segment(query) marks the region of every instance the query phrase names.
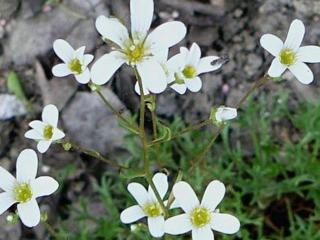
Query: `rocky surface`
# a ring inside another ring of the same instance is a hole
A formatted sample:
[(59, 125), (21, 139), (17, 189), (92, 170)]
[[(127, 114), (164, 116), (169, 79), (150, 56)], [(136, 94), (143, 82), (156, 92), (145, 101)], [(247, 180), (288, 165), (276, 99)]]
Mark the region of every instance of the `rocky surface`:
[[(94, 27), (94, 19), (101, 14), (117, 16), (129, 25), (129, 5), (127, 0), (66, 0), (61, 4), (56, 6), (42, 5), (42, 0), (0, 0), (0, 96), (8, 93), (5, 81), (8, 72), (13, 69), (19, 74), (22, 86), (33, 106), (33, 111), (25, 117), (16, 118), (11, 121), (0, 121), (0, 164), (14, 170), (14, 163), (19, 151), (26, 147), (35, 146), (34, 142), (26, 141), (23, 136), (28, 127), (28, 122), (39, 117), (42, 108), (45, 104), (54, 103), (61, 109), (63, 127), (71, 138), (84, 146), (99, 150), (107, 155), (122, 152), (123, 138), (126, 132), (118, 126), (115, 116), (105, 108), (100, 99), (85, 86), (79, 86), (72, 77), (57, 79), (52, 77), (51, 68), (60, 61), (53, 53), (52, 46), (53, 41), (58, 38), (67, 39), (76, 48), (85, 45), (87, 52), (100, 56), (110, 50), (102, 42)], [(172, 119), (175, 114), (179, 115), (189, 122), (194, 122), (208, 117), (211, 106), (220, 104), (235, 105), (245, 91), (266, 72), (272, 58), (259, 46), (259, 39), (263, 33), (273, 33), (285, 39), (290, 22), (297, 17), (305, 22), (307, 30), (305, 44), (320, 44), (320, 1), (312, 0), (261, 0), (257, 1), (247, 0), (243, 1), (233, 0), (158, 0), (156, 4), (153, 27), (168, 20), (183, 20), (188, 28), (188, 36), (179, 44), (190, 46), (194, 41), (200, 45), (204, 55), (228, 56), (229, 62), (219, 71), (203, 75), (203, 88), (200, 93), (188, 93), (182, 96), (169, 89), (157, 97), (158, 111), (162, 118)], [(135, 113), (138, 105), (138, 96), (133, 92), (134, 78), (131, 68), (123, 67), (103, 91), (119, 110), (127, 109)], [(292, 90), (293, 99), (304, 101), (320, 102), (318, 80), (311, 87), (303, 86), (293, 79), (292, 75), (287, 73), (284, 82), (279, 84)], [(61, 148), (55, 146), (47, 155), (44, 166), (51, 166), (50, 171), (64, 168), (67, 163), (75, 163), (79, 156), (63, 152)], [(4, 223), (4, 216), (0, 216), (0, 239), (17, 239), (21, 236), (30, 236), (30, 231), (18, 226), (8, 226)], [(86, 179), (93, 176), (87, 176), (79, 170), (74, 178), (68, 180), (75, 189), (82, 189), (84, 174)], [(73, 187), (69, 187), (61, 194), (64, 198), (73, 199), (75, 195)], [(311, 65), (316, 81), (320, 75), (320, 65)], [(43, 229), (37, 229), (31, 239), (43, 239)], [(172, 54), (178, 51), (178, 46), (172, 49)]]

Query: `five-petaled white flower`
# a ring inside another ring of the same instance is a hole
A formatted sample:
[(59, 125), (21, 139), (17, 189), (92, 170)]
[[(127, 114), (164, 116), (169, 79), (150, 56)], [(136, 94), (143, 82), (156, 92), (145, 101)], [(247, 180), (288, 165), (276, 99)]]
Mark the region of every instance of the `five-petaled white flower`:
[(63, 77), (68, 75), (73, 74), (78, 82), (82, 84), (87, 84), (90, 80), (90, 72), (88, 66), (92, 61), (94, 57), (90, 54), (84, 54), (85, 50), (85, 45), (76, 50), (74, 50), (70, 44), (64, 40), (60, 39), (56, 39), (53, 45), (54, 50), (57, 55), (64, 63), (59, 64), (53, 67), (52, 70), (53, 75), (57, 77)]
[(154, 56), (160, 54), (183, 39), (186, 33), (186, 27), (182, 22), (174, 21), (165, 23), (161, 25), (148, 34), (152, 22), (154, 9), (154, 4), (153, 0), (130, 0), (131, 18), (131, 31), (130, 35), (127, 29), (118, 19), (101, 16), (96, 20), (96, 27), (98, 31), (106, 40), (110, 40), (118, 46), (116, 50), (103, 56), (95, 62), (91, 70), (91, 77), (93, 82), (98, 85), (102, 85), (109, 81), (114, 73), (125, 63), (137, 68), (137, 70), (141, 78), (144, 92), (160, 93), (164, 91), (167, 86), (166, 75), (164, 70), (161, 65)]
[(42, 113), (42, 121), (36, 120), (33, 121), (29, 123), (29, 125), (32, 129), (26, 132), (25, 135), (26, 138), (31, 139), (38, 141), (37, 148), (40, 153), (45, 153), (48, 149), (52, 143), (63, 138), (64, 138), (65, 134), (59, 129), (56, 127), (58, 126), (59, 112), (56, 106), (55, 106), (51, 104), (46, 106), (45, 106)]
[(222, 62), (217, 60), (221, 59), (216, 56), (209, 56), (201, 58), (201, 51), (199, 46), (195, 43), (193, 43), (190, 50), (184, 47), (180, 47), (180, 53), (176, 55), (169, 59), (167, 65), (170, 70), (174, 72), (174, 78), (170, 78), (169, 86), (179, 93), (184, 94), (188, 88), (191, 92), (199, 92), (202, 86), (202, 81), (199, 75), (205, 73), (217, 70), (222, 66)]
[(222, 106), (216, 110), (215, 116), (215, 120), (219, 123), (226, 121), (231, 120), (237, 117), (237, 109), (235, 108), (233, 108)]
[[(138, 204), (130, 207), (124, 210), (121, 214), (120, 218), (123, 223), (128, 224), (135, 222), (140, 219), (144, 217), (148, 217), (148, 225), (150, 233), (154, 237), (162, 237), (164, 233), (164, 224), (165, 220), (164, 218), (162, 209), (151, 187), (149, 185), (148, 192), (141, 184), (137, 183), (130, 183), (128, 186), (128, 190), (135, 199)], [(168, 183), (167, 176), (162, 173), (157, 173), (153, 178), (153, 182), (156, 188), (160, 195), (161, 199), (163, 199), (167, 192), (168, 188)]]
[(320, 47), (316, 46), (306, 46), (300, 47), (305, 33), (305, 27), (302, 21), (296, 19), (291, 23), (287, 37), (284, 43), (276, 36), (272, 34), (266, 34), (262, 36), (260, 40), (261, 46), (265, 49), (275, 57), (268, 72), (269, 76), (274, 78), (279, 77), (288, 69), (292, 72), (301, 83), (305, 84), (309, 84), (313, 81), (314, 77), (312, 72), (308, 66), (304, 63), (315, 63), (320, 62)]
[(240, 223), (238, 219), (232, 215), (219, 213), (216, 210), (216, 208), (223, 198), (225, 193), (225, 187), (223, 183), (215, 180), (209, 184), (200, 203), (194, 191), (188, 183), (181, 181), (174, 185), (173, 189), (173, 193), (178, 205), (183, 209), (185, 213), (180, 215), (169, 218), (165, 223), (165, 232), (174, 235), (178, 235), (192, 231), (192, 240), (213, 240), (214, 236), (212, 230), (228, 234), (236, 233), (240, 227)]
[(0, 168), (0, 188), (5, 191), (0, 194), (0, 214), (1, 214), (14, 204), (17, 203), (18, 214), (23, 224), (29, 227), (33, 227), (39, 224), (40, 220), (40, 210), (36, 199), (40, 197), (50, 195), (56, 191), (59, 185), (58, 182), (51, 177), (45, 176), (36, 178), (38, 166), (38, 158), (36, 152), (30, 149), (27, 149), (22, 151), (18, 157), (16, 165), (16, 178), (13, 177), (8, 171), (1, 167)]

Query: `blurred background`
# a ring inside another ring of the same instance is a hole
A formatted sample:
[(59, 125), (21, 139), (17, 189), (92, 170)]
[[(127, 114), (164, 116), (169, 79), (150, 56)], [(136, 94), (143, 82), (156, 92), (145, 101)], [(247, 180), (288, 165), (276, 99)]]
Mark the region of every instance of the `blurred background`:
[[(319, 156), (320, 142), (320, 92), (319, 88), (320, 64), (310, 65), (315, 75), (315, 82), (308, 86), (301, 85), (289, 72), (285, 74), (281, 82), (269, 82), (252, 97), (240, 112), (240, 118), (225, 130), (203, 164), (190, 172), (191, 158), (199, 153), (213, 133), (212, 127), (176, 139), (173, 144), (165, 144), (161, 146), (158, 165), (154, 165), (154, 172), (165, 167), (170, 172), (170, 179), (174, 179), (178, 170), (182, 169), (197, 191), (202, 194), (208, 182), (215, 178), (223, 181), (227, 187), (227, 195), (220, 208), (240, 218), (242, 225), (242, 231), (234, 236), (217, 235), (215, 239), (257, 239), (320, 240), (320, 190), (319, 186), (320, 172)], [(118, 125), (116, 117), (108, 111), (98, 97), (85, 86), (79, 86), (73, 78), (54, 78), (51, 73), (51, 67), (59, 62), (52, 49), (53, 41), (58, 38), (66, 39), (75, 48), (86, 45), (86, 52), (94, 54), (96, 59), (111, 49), (102, 41), (93, 24), (98, 15), (117, 16), (129, 26), (129, 0), (0, 0), (0, 165), (14, 172), (16, 159), (20, 151), (26, 148), (35, 148), (35, 143), (24, 138), (30, 121), (39, 118), (44, 105), (54, 103), (61, 111), (61, 126), (70, 138), (83, 146), (95, 149), (115, 160), (131, 166), (140, 161), (140, 146), (134, 138)], [(259, 45), (259, 39), (265, 33), (272, 33), (285, 39), (291, 21), (299, 17), (306, 25), (305, 45), (320, 45), (320, 0), (156, 0), (153, 27), (170, 20), (182, 20), (188, 27), (187, 37), (179, 44), (190, 46), (194, 41), (199, 44), (204, 55), (215, 55), (228, 57), (229, 61), (220, 71), (202, 75), (203, 87), (200, 93), (188, 93), (182, 96), (169, 89), (157, 97), (157, 113), (174, 131), (186, 125), (207, 119), (212, 106), (221, 105), (234, 106), (251, 85), (265, 74), (272, 59)], [(59, 179), (61, 186), (59, 192), (50, 198), (41, 199), (42, 210), (49, 212), (49, 220), (57, 232), (51, 239), (151, 239), (142, 226), (134, 231), (119, 222), (119, 212), (134, 202), (126, 191), (127, 178), (119, 178), (117, 170), (87, 156), (73, 152), (66, 152), (59, 146), (53, 146), (41, 159), (39, 174), (52, 175)], [(119, 111), (137, 113), (139, 99), (133, 89), (135, 81), (132, 70), (124, 66), (102, 90)], [(49, 235), (43, 225), (30, 230), (18, 224), (12, 225), (6, 223), (6, 213), (0, 216), (0, 239), (49, 239)], [(171, 54), (179, 52), (179, 46), (172, 48)]]

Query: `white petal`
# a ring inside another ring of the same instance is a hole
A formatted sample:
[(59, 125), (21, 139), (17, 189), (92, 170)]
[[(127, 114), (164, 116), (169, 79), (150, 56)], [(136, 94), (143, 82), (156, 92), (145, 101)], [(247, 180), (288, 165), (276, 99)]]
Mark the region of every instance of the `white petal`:
[(165, 73), (162, 67), (159, 62), (157, 62), (154, 58), (150, 58), (150, 59), (144, 61), (137, 64), (137, 68), (141, 78), (143, 86), (153, 93), (159, 93), (163, 92), (166, 88), (167, 86), (167, 82)]
[(50, 104), (46, 106), (45, 106), (42, 113), (42, 119), (44, 123), (49, 124), (54, 127), (56, 127), (58, 124), (59, 113), (58, 108), (54, 105)]
[(190, 185), (187, 182), (181, 181), (177, 183), (176, 183), (173, 188), (173, 193), (176, 200), (182, 209), (187, 213), (189, 212), (196, 207), (199, 206), (199, 201), (194, 191)]
[(120, 217), (121, 222), (125, 223), (126, 224), (132, 223), (137, 221), (146, 216), (146, 215), (142, 209), (139, 205), (135, 205), (128, 208), (121, 212)]
[(98, 32), (105, 38), (115, 43), (121, 47), (123, 47), (125, 42), (129, 39), (129, 36), (127, 28), (117, 19), (115, 18), (108, 18), (104, 16), (99, 16), (96, 21), (96, 27)]
[(144, 204), (149, 200), (148, 197), (148, 193), (144, 186), (139, 183), (130, 183), (128, 186), (128, 190), (135, 199), (140, 206), (146, 205)]
[(192, 79), (185, 79), (185, 83), (188, 89), (193, 92), (199, 92), (202, 87), (202, 82), (200, 78), (198, 77), (196, 77)]
[(187, 55), (187, 60), (186, 64), (189, 65), (193, 66), (197, 68), (198, 65), (200, 61), (201, 55), (201, 50), (198, 44), (194, 43), (193, 43), (190, 49), (188, 56)]
[(186, 65), (185, 61), (185, 57), (184, 54), (180, 54), (182, 53), (178, 54), (177, 54), (172, 57), (168, 60), (167, 65), (172, 71), (176, 72), (180, 72), (185, 65)]
[(57, 77), (62, 77), (72, 74), (71, 70), (69, 69), (67, 64), (63, 63), (55, 65), (52, 69), (52, 74)]
[(237, 109), (228, 107), (219, 107), (215, 115), (217, 121), (220, 122), (221, 122), (233, 119), (237, 117)]
[(24, 225), (28, 227), (33, 227), (39, 224), (40, 220), (40, 210), (38, 205), (35, 199), (32, 199), (32, 200), (26, 203), (21, 203), (17, 205), (18, 213), (21, 220)]
[(59, 185), (59, 184), (56, 180), (51, 177), (46, 176), (42, 176), (33, 180), (30, 182), (34, 198), (51, 195), (53, 193), (58, 189)]
[(46, 124), (41, 121), (37, 120), (35, 120), (29, 123), (29, 125), (30, 127), (35, 129), (36, 130), (40, 132), (38, 133), (42, 133), (46, 125)]
[(212, 213), (212, 216), (211, 227), (213, 230), (227, 234), (233, 234), (239, 231), (240, 227), (240, 223), (238, 219), (235, 217), (231, 215), (227, 214), (216, 213)]
[(282, 40), (276, 36), (272, 34), (266, 34), (262, 36), (260, 40), (260, 43), (262, 47), (274, 56), (277, 57), (282, 49), (283, 49), (283, 45), (284, 45)]
[(184, 94), (186, 92), (187, 88), (185, 84), (174, 84), (170, 86), (170, 87), (180, 94)]
[(301, 47), (298, 52), (298, 57), (299, 61), (305, 62), (308, 63), (316, 63), (320, 62), (320, 47), (316, 46), (303, 46), (305, 47)]
[(19, 154), (16, 165), (16, 169), (17, 181), (20, 182), (27, 182), (31, 180), (35, 179), (37, 173), (38, 167), (38, 159), (37, 155), (35, 151), (31, 149), (25, 149)]
[(167, 62), (169, 53), (169, 49), (165, 49), (163, 50), (162, 50), (158, 52), (154, 52), (153, 54), (155, 59), (162, 64), (165, 64)]
[(6, 192), (2, 192), (1, 194), (0, 192), (0, 215), (2, 214), (16, 202), (17, 201), (13, 198), (11, 193)]
[(301, 62), (298, 62), (293, 65), (289, 67), (289, 69), (302, 84), (310, 84), (314, 79), (314, 78), (313, 74), (311, 70), (305, 63)]
[(88, 68), (86, 68), (83, 73), (75, 75), (76, 80), (81, 84), (86, 84), (90, 81), (91, 75), (90, 77), (90, 72)]
[(192, 240), (214, 240), (214, 236), (212, 230), (211, 231), (210, 226), (206, 226), (198, 229), (193, 229), (192, 232)]
[(73, 49), (69, 43), (62, 39), (58, 39), (54, 41), (53, 48), (57, 56), (66, 63), (70, 61), (73, 57), (75, 50)]
[[(138, 82), (136, 82), (135, 86), (135, 90), (138, 95), (140, 95), (140, 88)], [(149, 90), (144, 87), (146, 86), (143, 86), (143, 91), (145, 96), (146, 95), (150, 94)]]
[(112, 76), (120, 67), (122, 65), (125, 63), (125, 59), (123, 55), (119, 52), (115, 51), (104, 55), (94, 63), (91, 69), (91, 78), (94, 83), (100, 85), (102, 85), (106, 83), (110, 80)]
[(225, 194), (225, 187), (223, 183), (219, 181), (215, 180), (215, 181), (210, 182), (206, 189), (203, 197), (201, 203), (201, 205), (211, 210), (212, 211), (214, 211), (218, 205), (222, 200)]
[(169, 48), (174, 45), (181, 41), (185, 36), (186, 34), (186, 29), (185, 25), (181, 22), (175, 21), (171, 21), (173, 22), (168, 22), (161, 25), (151, 32), (147, 38), (146, 42), (150, 45), (152, 53), (155, 52), (155, 53), (159, 51), (164, 49)]
[(150, 218), (149, 216), (148, 221), (148, 227), (150, 232), (152, 236), (158, 238), (163, 236), (164, 234), (164, 225), (165, 221), (163, 216), (159, 216), (159, 217)]
[[(155, 174), (152, 180), (161, 198), (162, 200), (166, 194), (168, 190), (168, 179), (166, 174), (160, 173), (156, 173), (158, 174)], [(157, 199), (155, 195), (154, 192), (151, 187), (150, 185), (148, 189), (149, 195), (150, 193), (154, 200), (158, 200)]]
[(165, 225), (165, 233), (167, 233), (173, 235), (177, 235), (186, 233), (190, 231), (191, 231), (192, 227), (188, 214), (182, 214), (170, 218), (166, 220)]
[(56, 128), (55, 128), (53, 132), (52, 141), (56, 141), (61, 139), (65, 137), (64, 131), (63, 133), (60, 129)]
[(1, 178), (0, 185), (0, 189), (5, 190), (3, 191), (11, 192), (16, 182), (16, 179), (5, 169), (0, 166), (0, 180)]
[(37, 147), (38, 151), (41, 153), (45, 153), (49, 148), (52, 142), (52, 140), (42, 140), (38, 142)]
[(153, 0), (132, 0), (130, 1), (131, 23), (131, 33), (134, 39), (138, 39), (143, 40), (145, 37), (147, 33), (150, 28), (152, 21), (154, 9), (154, 4)]
[(297, 19), (291, 23), (287, 37), (287, 38), (284, 44), (286, 48), (287, 47), (290, 48), (296, 51), (300, 46), (304, 37), (305, 31), (305, 27), (302, 21), (301, 21)]
[(27, 131), (24, 136), (29, 139), (38, 140), (44, 139), (43, 138), (43, 136), (39, 133), (40, 132), (34, 129), (30, 129), (32, 130)]
[(85, 49), (87, 47), (83, 46), (81, 47), (75, 51), (74, 58), (82, 59), (84, 55)]
[(275, 58), (272, 62), (272, 63), (268, 71), (268, 75), (271, 77), (276, 78), (276, 77), (280, 77), (287, 68), (285, 65), (281, 64), (278, 58)]
[(86, 67), (87, 66), (93, 61), (94, 57), (93, 55), (89, 54), (85, 54), (84, 57), (83, 63)]
[(223, 64), (219, 63), (212, 64), (213, 62), (219, 60), (217, 59), (221, 59), (220, 58), (216, 56), (210, 56), (202, 58), (201, 58), (199, 63), (197, 71), (198, 75), (203, 74), (201, 73), (211, 72), (216, 70), (219, 69), (222, 65)]

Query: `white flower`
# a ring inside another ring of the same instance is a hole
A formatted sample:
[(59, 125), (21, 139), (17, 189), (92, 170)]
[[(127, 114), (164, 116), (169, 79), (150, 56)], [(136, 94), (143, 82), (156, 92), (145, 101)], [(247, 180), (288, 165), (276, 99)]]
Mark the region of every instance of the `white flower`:
[[(121, 213), (120, 218), (123, 223), (128, 224), (138, 221), (142, 218), (147, 217), (148, 226), (150, 232), (153, 237), (162, 237), (164, 233), (164, 224), (165, 220), (164, 218), (162, 209), (151, 187), (149, 185), (148, 192), (141, 184), (137, 183), (130, 183), (128, 186), (128, 190), (135, 199), (138, 204), (130, 207), (126, 209)], [(157, 173), (153, 178), (153, 183), (155, 184), (156, 188), (160, 195), (161, 199), (163, 199), (167, 192), (168, 188), (168, 183), (167, 176), (162, 173)]]
[[(220, 58), (216, 56), (209, 56), (201, 58), (201, 51), (199, 46), (195, 43), (193, 43), (189, 51), (186, 47), (180, 47), (180, 53), (168, 60), (168, 65), (170, 69), (175, 72), (174, 77), (169, 83), (170, 87), (179, 93), (184, 94), (188, 88), (191, 92), (199, 92), (202, 86), (202, 82), (199, 76), (201, 74), (217, 70), (222, 66), (222, 62), (216, 61), (220, 59)], [(213, 65), (212, 63), (215, 61)]]
[(82, 84), (87, 84), (90, 80), (90, 72), (87, 66), (93, 61), (93, 55), (88, 54), (84, 54), (85, 46), (81, 47), (75, 51), (69, 43), (61, 39), (59, 39), (54, 41), (53, 48), (57, 55), (64, 63), (59, 64), (53, 67), (52, 70), (53, 75), (57, 77), (63, 77), (68, 75), (73, 74), (78, 82)]
[(57, 190), (59, 185), (58, 182), (51, 177), (45, 176), (37, 178), (36, 177), (38, 166), (38, 160), (36, 152), (30, 149), (23, 150), (18, 157), (16, 165), (16, 178), (13, 177), (8, 171), (1, 167), (0, 168), (0, 188), (5, 191), (0, 194), (0, 214), (4, 213), (8, 208), (17, 203), (18, 214), (23, 224), (29, 227), (33, 227), (39, 224), (40, 220), (40, 210), (36, 200), (39, 197), (51, 195), (53, 193)]
[(238, 219), (232, 215), (219, 213), (216, 210), (216, 208), (223, 198), (225, 193), (225, 188), (224, 184), (218, 181), (212, 181), (208, 186), (200, 203), (194, 191), (188, 183), (181, 181), (174, 185), (173, 189), (173, 193), (176, 200), (185, 213), (180, 215), (169, 218), (165, 223), (165, 232), (174, 235), (178, 235), (192, 231), (192, 240), (213, 240), (214, 236), (212, 230), (228, 234), (236, 233), (240, 227), (240, 223)]
[(64, 138), (65, 134), (59, 129), (57, 128), (59, 116), (59, 112), (56, 106), (50, 104), (50, 105), (45, 106), (42, 113), (42, 121), (36, 120), (29, 123), (29, 125), (32, 129), (26, 132), (25, 135), (26, 138), (31, 139), (38, 141), (37, 148), (40, 153), (45, 153), (48, 149), (52, 143), (63, 138)]
[(228, 107), (220, 106), (216, 111), (215, 116), (215, 120), (220, 123), (221, 122), (228, 121), (226, 120), (231, 120), (237, 117), (237, 109)]
[(306, 46), (300, 47), (305, 33), (305, 27), (302, 21), (296, 19), (291, 23), (287, 37), (284, 43), (276, 36), (272, 34), (266, 34), (262, 36), (260, 40), (261, 46), (265, 49), (275, 57), (268, 72), (269, 76), (274, 78), (279, 77), (288, 69), (292, 72), (301, 83), (305, 84), (309, 84), (313, 81), (314, 77), (312, 72), (310, 69), (305, 63), (315, 63), (320, 62), (320, 47), (316, 46)]
[(93, 82), (99, 86), (109, 81), (114, 73), (125, 63), (130, 65), (136, 67), (143, 83), (144, 92), (161, 93), (166, 89), (167, 85), (165, 72), (158, 61), (153, 57), (166, 50), (170, 47), (176, 44), (183, 39), (186, 33), (186, 27), (182, 22), (175, 21), (164, 23), (148, 34), (152, 21), (154, 9), (154, 4), (153, 0), (130, 0), (131, 18), (131, 32), (130, 34), (125, 26), (118, 20), (114, 18), (108, 18), (104, 16), (100, 16), (96, 21), (96, 28), (103, 38), (111, 41), (117, 45), (119, 48), (103, 56), (95, 62), (91, 70), (91, 77)]

